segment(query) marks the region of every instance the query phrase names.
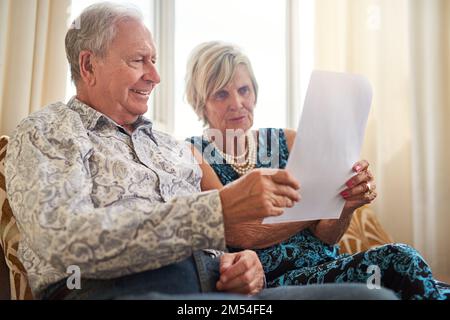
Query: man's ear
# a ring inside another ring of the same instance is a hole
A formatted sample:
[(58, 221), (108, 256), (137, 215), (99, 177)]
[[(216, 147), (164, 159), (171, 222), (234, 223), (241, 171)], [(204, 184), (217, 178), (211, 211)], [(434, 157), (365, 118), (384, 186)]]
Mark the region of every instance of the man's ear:
[(79, 60), (80, 72), (81, 78), (84, 83), (89, 86), (94, 86), (96, 82), (96, 78), (94, 73), (95, 67), (95, 61), (94, 54), (90, 51), (84, 50), (80, 52), (79, 56)]

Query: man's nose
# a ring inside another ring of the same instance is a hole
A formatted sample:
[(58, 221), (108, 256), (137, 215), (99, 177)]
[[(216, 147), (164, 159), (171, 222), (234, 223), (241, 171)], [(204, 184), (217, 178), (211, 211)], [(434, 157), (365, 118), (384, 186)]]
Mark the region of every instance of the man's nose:
[(150, 81), (156, 84), (160, 83), (160, 76), (157, 69), (155, 64), (151, 62), (150, 62), (145, 65), (144, 75), (143, 76), (143, 80), (148, 81)]

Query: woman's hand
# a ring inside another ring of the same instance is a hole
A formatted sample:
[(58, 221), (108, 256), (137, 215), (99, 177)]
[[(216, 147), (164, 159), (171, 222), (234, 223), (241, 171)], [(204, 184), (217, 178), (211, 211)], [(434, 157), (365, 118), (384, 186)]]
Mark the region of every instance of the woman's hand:
[(345, 183), (348, 188), (341, 192), (341, 195), (346, 201), (343, 211), (344, 212), (350, 213), (363, 205), (371, 203), (377, 196), (376, 189), (376, 185), (374, 181), (374, 177), (368, 168), (369, 164), (365, 159), (356, 163), (353, 167), (353, 171), (358, 173)]
[(353, 171), (358, 173), (346, 182), (347, 189), (341, 192), (341, 196), (346, 200), (346, 202), (339, 219), (325, 220), (320, 220), (316, 225), (311, 227), (311, 229), (315, 236), (324, 242), (333, 245), (338, 243), (348, 228), (354, 211), (358, 208), (373, 201), (377, 197), (376, 187), (372, 173), (368, 170), (369, 164), (367, 161), (363, 160), (356, 163), (353, 167)]
[(217, 289), (221, 291), (251, 295), (259, 293), (264, 288), (264, 272), (260, 261), (256, 253), (250, 250), (245, 250), (235, 253), (226, 253), (221, 256), (220, 267), (220, 278), (216, 285)]

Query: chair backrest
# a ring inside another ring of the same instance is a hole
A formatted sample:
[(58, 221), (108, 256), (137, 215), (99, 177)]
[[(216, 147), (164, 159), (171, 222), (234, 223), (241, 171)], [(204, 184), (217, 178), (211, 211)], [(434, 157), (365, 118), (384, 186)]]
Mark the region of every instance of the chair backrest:
[(386, 232), (380, 223), (374, 211), (367, 205), (355, 210), (349, 226), (339, 243), (340, 247), (340, 253), (344, 253), (353, 254), (386, 244), (393, 242), (393, 238)]
[[(20, 237), (20, 233), (6, 195), (6, 186), (4, 172), (4, 159), (6, 155), (6, 151), (9, 137), (3, 136), (0, 139), (0, 209), (0, 243), (3, 250), (0, 260), (0, 291), (3, 297), (22, 300), (28, 300), (33, 298), (27, 279), (26, 271), (22, 264), (18, 258), (17, 254)], [(10, 292), (8, 295), (8, 289)]]
[(9, 274), (9, 270), (6, 264), (5, 258), (3, 254), (0, 254), (0, 300), (9, 300), (10, 298)]

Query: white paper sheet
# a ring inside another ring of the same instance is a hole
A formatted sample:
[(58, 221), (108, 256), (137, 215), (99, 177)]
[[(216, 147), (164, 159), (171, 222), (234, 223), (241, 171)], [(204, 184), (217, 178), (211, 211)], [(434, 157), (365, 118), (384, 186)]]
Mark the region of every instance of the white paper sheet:
[(311, 77), (305, 100), (304, 106), (294, 145), (287, 164), (287, 170), (295, 176), (301, 183), (300, 193), (303, 199), (292, 208), (287, 208), (281, 216), (266, 218), (263, 223), (278, 223), (294, 221), (302, 221), (339, 218), (345, 202), (340, 193), (346, 189), (345, 182), (355, 174), (352, 170), (353, 165), (359, 160), (360, 153), (372, 98), (372, 90), (370, 84), (364, 77), (356, 75), (319, 71), (314, 71)]

